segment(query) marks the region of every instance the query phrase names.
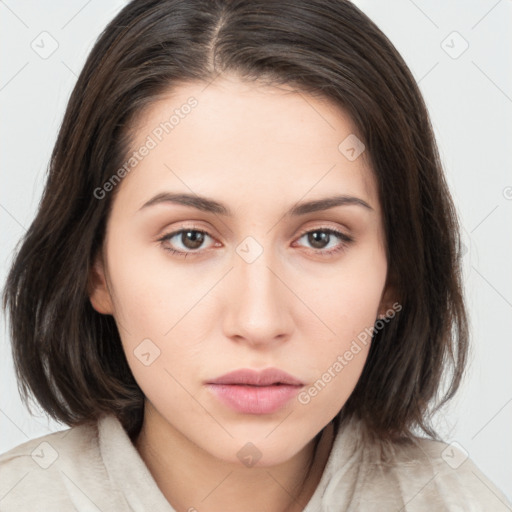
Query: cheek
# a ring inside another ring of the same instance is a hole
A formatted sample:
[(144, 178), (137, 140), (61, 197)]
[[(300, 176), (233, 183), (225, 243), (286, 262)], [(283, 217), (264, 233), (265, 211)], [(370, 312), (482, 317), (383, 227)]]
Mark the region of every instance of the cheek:
[[(376, 319), (386, 279), (387, 267), (386, 257), (383, 248), (376, 243), (369, 243), (349, 252), (334, 264), (301, 269), (304, 275), (300, 279), (296, 279), (297, 285), (295, 289), (300, 297), (304, 298), (316, 320), (316, 324), (321, 325), (324, 335), (328, 332), (330, 341), (328, 345), (339, 348), (362, 330), (373, 325)], [(308, 318), (309, 323), (311, 326), (311, 318)]]
[(114, 292), (115, 317), (128, 363), (135, 379), (146, 395), (154, 398), (161, 394), (170, 404), (176, 399), (183, 399), (179, 384), (190, 380), (190, 368), (195, 367), (200, 363), (203, 346), (195, 340), (201, 339), (201, 333), (210, 331), (215, 317), (206, 299), (208, 291), (218, 278), (210, 272), (170, 263), (165, 252), (149, 251), (134, 244), (120, 243), (121, 240), (129, 240), (129, 236), (117, 236), (110, 240), (108, 259), (110, 279)]
[(310, 280), (303, 281), (300, 293), (311, 301), (314, 316), (305, 317), (299, 330), (304, 333), (307, 340), (315, 339), (315, 344), (308, 341), (304, 344), (305, 349), (301, 357), (303, 361), (307, 361), (311, 378), (308, 386), (298, 397), (300, 403), (310, 410), (320, 411), (327, 418), (336, 414), (346, 401), (357, 384), (368, 355), (377, 314), (386, 277), (386, 261), (383, 252), (371, 252), (346, 262), (333, 277), (332, 272), (330, 279), (316, 275), (318, 286), (310, 287)]
[(180, 320), (207, 289), (205, 282), (200, 273), (195, 275), (182, 264), (170, 263), (170, 257), (163, 249), (143, 244), (139, 241), (135, 243), (129, 243), (135, 236), (129, 232), (123, 234), (120, 228), (110, 241), (109, 252), (109, 263), (111, 282), (116, 294), (114, 298), (116, 315), (127, 333), (133, 338), (148, 337), (162, 337), (172, 329)]

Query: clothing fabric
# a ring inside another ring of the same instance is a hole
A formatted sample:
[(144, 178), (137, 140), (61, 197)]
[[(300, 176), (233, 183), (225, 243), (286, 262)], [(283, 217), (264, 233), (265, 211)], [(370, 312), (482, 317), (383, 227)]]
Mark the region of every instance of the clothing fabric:
[[(304, 512), (385, 512), (390, 511), (423, 512), (427, 511), (444, 512), (511, 512), (512, 506), (505, 496), (477, 467), (462, 449), (456, 446), (421, 438), (413, 443), (398, 443), (383, 449), (366, 441), (360, 424), (355, 419), (341, 426), (335, 435), (326, 465), (314, 494), (304, 508)], [(122, 425), (114, 415), (107, 415), (94, 423), (74, 427), (28, 441), (0, 455), (0, 512), (46, 512), (93, 511), (176, 512), (163, 495)], [(188, 510), (200, 512), (207, 510), (204, 505), (198, 504)]]

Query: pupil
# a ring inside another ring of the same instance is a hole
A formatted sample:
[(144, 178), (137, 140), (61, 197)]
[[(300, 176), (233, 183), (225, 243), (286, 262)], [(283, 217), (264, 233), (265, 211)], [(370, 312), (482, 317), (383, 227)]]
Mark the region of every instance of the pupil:
[(329, 242), (329, 234), (324, 232), (313, 232), (308, 235), (309, 240), (308, 240), (311, 245), (316, 248), (322, 248), (326, 245), (325, 244)]
[(196, 249), (200, 247), (203, 242), (204, 238), (204, 234), (197, 231), (188, 231), (183, 233), (182, 237), (182, 241), (185, 246), (190, 249)]

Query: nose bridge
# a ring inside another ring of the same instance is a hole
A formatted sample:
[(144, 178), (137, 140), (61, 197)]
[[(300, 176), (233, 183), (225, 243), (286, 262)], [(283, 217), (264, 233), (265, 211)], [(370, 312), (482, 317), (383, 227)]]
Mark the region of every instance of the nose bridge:
[(277, 260), (274, 250), (270, 247), (266, 247), (252, 236), (248, 236), (237, 246), (234, 258), (234, 267), (231, 277), (232, 288), (229, 292), (229, 300), (226, 329), (228, 335), (242, 337), (252, 343), (267, 343), (278, 337), (287, 334), (288, 322), (287, 303), (284, 285), (275, 274), (279, 275)]
[(235, 265), (237, 278), (240, 280), (243, 287), (248, 293), (256, 298), (261, 299), (262, 294), (266, 300), (270, 300), (275, 292), (276, 278), (274, 274), (271, 270), (275, 265), (275, 259), (272, 247), (263, 248), (263, 245), (256, 242), (254, 238), (248, 237), (245, 241), (241, 243), (237, 249), (237, 253), (239, 257)]

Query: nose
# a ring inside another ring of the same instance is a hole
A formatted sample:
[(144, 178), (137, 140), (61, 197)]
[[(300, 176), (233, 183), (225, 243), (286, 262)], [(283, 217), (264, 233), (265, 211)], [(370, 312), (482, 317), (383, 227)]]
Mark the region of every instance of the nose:
[(268, 346), (282, 343), (291, 336), (293, 325), (292, 317), (293, 293), (286, 285), (275, 258), (271, 258), (271, 250), (265, 250), (255, 261), (249, 262), (235, 254), (234, 267), (226, 284), (228, 289), (223, 324), (225, 336), (236, 342), (242, 342), (262, 348)]

